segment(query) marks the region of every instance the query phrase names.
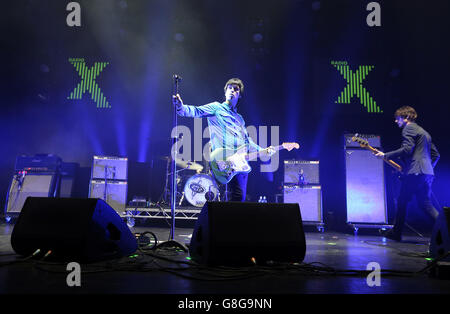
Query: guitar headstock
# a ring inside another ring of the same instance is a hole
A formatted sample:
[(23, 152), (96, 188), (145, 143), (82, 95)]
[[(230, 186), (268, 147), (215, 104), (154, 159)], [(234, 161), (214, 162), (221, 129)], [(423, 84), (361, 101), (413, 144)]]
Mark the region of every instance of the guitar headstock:
[(357, 143), (360, 144), (361, 147), (367, 147), (369, 146), (369, 142), (366, 140), (362, 138), (358, 137), (358, 134), (354, 134), (356, 135), (352, 137), (352, 141)]
[(295, 148), (295, 149), (299, 149), (299, 144), (294, 142), (295, 143), (284, 143), (282, 144), (283, 148), (289, 151), (290, 151)]

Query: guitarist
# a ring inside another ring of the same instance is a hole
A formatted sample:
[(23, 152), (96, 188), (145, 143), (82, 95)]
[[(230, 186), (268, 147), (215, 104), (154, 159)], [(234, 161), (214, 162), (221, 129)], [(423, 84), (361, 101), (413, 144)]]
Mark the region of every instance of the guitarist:
[[(260, 151), (263, 149), (254, 142), (248, 134), (243, 117), (237, 111), (237, 105), (244, 92), (244, 83), (238, 78), (230, 78), (224, 86), (225, 102), (217, 102), (217, 101), (200, 106), (196, 106), (184, 105), (182, 100), (179, 94), (172, 96), (173, 104), (176, 106), (178, 115), (186, 117), (207, 117), (210, 134), (211, 150), (213, 151), (218, 148), (231, 149), (235, 149), (245, 144), (250, 151)], [(238, 173), (228, 184), (228, 190), (231, 191), (231, 201), (245, 201), (248, 177), (248, 173)], [(270, 156), (276, 151), (270, 146), (268, 152)]]
[(408, 106), (404, 106), (396, 110), (395, 115), (395, 122), (402, 130), (402, 143), (399, 149), (386, 153), (380, 152), (375, 155), (380, 158), (391, 159), (395, 157), (401, 157), (405, 163), (403, 176), (398, 200), (396, 217), (393, 229), (386, 231), (381, 231), (382, 235), (392, 240), (401, 241), (402, 230), (405, 222), (406, 212), (408, 203), (412, 198), (415, 195), (421, 209), (430, 215), (435, 221), (439, 213), (438, 210), (434, 207), (431, 201), (431, 187), (434, 176), (434, 168), (440, 157), (439, 153), (432, 141), (430, 134), (416, 123), (417, 114), (414, 108)]

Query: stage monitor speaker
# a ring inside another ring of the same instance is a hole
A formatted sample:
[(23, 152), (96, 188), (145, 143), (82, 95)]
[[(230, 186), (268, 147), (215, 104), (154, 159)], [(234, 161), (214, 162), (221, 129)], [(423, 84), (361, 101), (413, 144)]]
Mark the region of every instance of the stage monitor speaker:
[(298, 203), (301, 213), (302, 220), (305, 222), (316, 222), (323, 223), (322, 197), (322, 193), (321, 186), (315, 186), (283, 185), (283, 203)]
[(17, 214), (21, 211), (27, 197), (53, 197), (57, 183), (58, 175), (54, 174), (26, 174), (23, 171), (22, 175), (18, 174), (15, 174), (12, 180), (7, 198), (6, 210), (7, 214)]
[(137, 250), (137, 241), (126, 224), (114, 210), (102, 200), (98, 199), (70, 198), (51, 198), (29, 197), (26, 201), (11, 234), (11, 246), (18, 255), (29, 256), (39, 249), (43, 252), (53, 251), (49, 258), (60, 261), (68, 261), (91, 262), (126, 256), (133, 253)]
[(450, 217), (450, 207), (443, 207), (442, 211), (438, 217), (433, 227), (432, 234), (430, 241), (430, 253), (431, 257), (435, 259), (442, 258), (446, 261), (450, 261), (450, 256), (444, 257), (450, 250), (450, 239), (449, 235)]
[(189, 247), (191, 258), (201, 264), (231, 266), (247, 266), (252, 264), (252, 257), (255, 262), (262, 265), (269, 261), (278, 262), (303, 262), (306, 250), (306, 245), (301, 216), (298, 204), (255, 203), (243, 202), (206, 202), (197, 219)]

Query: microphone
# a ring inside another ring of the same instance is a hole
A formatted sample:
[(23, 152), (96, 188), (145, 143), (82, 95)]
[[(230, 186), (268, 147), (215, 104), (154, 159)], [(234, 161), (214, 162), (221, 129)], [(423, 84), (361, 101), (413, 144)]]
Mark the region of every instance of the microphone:
[(176, 74), (174, 74), (173, 77), (173, 79), (177, 81), (181, 81), (182, 80), (181, 76), (180, 76)]

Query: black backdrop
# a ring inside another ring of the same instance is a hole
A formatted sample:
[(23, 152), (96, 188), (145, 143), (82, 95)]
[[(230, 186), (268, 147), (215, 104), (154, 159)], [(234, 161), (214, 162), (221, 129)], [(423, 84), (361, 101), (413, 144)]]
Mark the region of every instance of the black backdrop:
[[(129, 196), (140, 195), (157, 198), (164, 182), (165, 161), (160, 158), (169, 155), (172, 118), (170, 98), (174, 72), (183, 76), (179, 91), (186, 103), (199, 104), (222, 99), (224, 82), (231, 77), (240, 77), (245, 82), (245, 95), (238, 108), (249, 126), (279, 126), (281, 141), (298, 141), (303, 148), (294, 152), (280, 152), (280, 159), (320, 159), (325, 219), (331, 228), (345, 228), (345, 187), (343, 133), (350, 132), (381, 135), (384, 150), (398, 148), (401, 132), (393, 122), (393, 112), (401, 105), (413, 105), (419, 113), (418, 122), (430, 132), (443, 157), (436, 168), (435, 195), (441, 205), (449, 204), (450, 198), (446, 190), (450, 177), (450, 162), (447, 142), (449, 108), (448, 95), (450, 64), (450, 46), (447, 39), (450, 35), (449, 2), (445, 0), (427, 1), (377, 1), (381, 8), (381, 26), (369, 27), (366, 22), (368, 1), (332, 0), (234, 1), (91, 0), (78, 2), (81, 8), (81, 27), (69, 27), (66, 23), (68, 1), (18, 1), (3, 4), (5, 16), (2, 20), (2, 69), (0, 129), (2, 150), (0, 187), (2, 208), (13, 172), (16, 155), (20, 154), (53, 153), (67, 161), (81, 164), (76, 196), (86, 196), (92, 155), (127, 156), (130, 161)], [(383, 113), (368, 113), (355, 96), (348, 105), (335, 103), (346, 83), (331, 61), (346, 61), (353, 71), (361, 65), (375, 66), (362, 83)], [(83, 58), (88, 68), (99, 62), (110, 62), (95, 79), (112, 108), (98, 108), (87, 91), (79, 101), (67, 98), (81, 79), (68, 58)], [(280, 190), (283, 170), (282, 166), (271, 177), (254, 170), (249, 180), (249, 196), (253, 201), (260, 195), (268, 195), (271, 202)], [(396, 185), (395, 176), (387, 169), (387, 187), (390, 219), (393, 214), (391, 201)], [(420, 226), (423, 214), (413, 208), (409, 218)], [(180, 118), (179, 122), (193, 130), (193, 120)]]

